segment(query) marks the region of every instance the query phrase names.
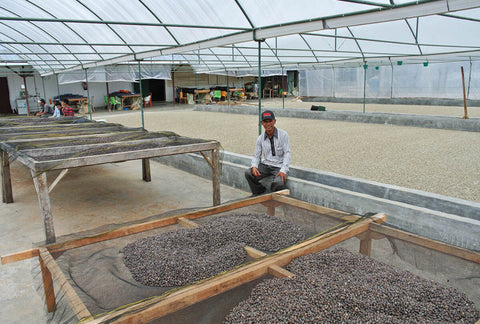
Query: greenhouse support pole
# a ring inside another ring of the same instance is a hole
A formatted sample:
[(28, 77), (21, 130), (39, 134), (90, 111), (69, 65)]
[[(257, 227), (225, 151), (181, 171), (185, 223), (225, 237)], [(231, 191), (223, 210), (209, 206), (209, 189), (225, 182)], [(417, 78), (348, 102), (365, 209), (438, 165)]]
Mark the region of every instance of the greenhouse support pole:
[(57, 96), (59, 102), (60, 100), (60, 91), (59, 87), (58, 74), (56, 74), (57, 92)]
[(366, 97), (366, 74), (368, 66), (364, 60), (363, 71), (364, 69), (363, 91), (363, 113), (365, 113)]
[(465, 87), (464, 72), (463, 66), (461, 66), (462, 83), (463, 89), (464, 107), (464, 117), (463, 115), (462, 119), (469, 119), (467, 112), (467, 103)]
[(282, 99), (282, 109), (286, 108), (285, 107), (285, 99), (284, 92), (285, 90), (284, 85), (285, 87), (284, 80), (284, 69), (282, 65), (282, 89), (281, 93)]
[(29, 97), (27, 86), (27, 82), (26, 77), (25, 75), (22, 75), (24, 83), (25, 91), (26, 104), (27, 110), (27, 116), (30, 116), (30, 112)]
[(391, 83), (390, 98), (393, 99), (393, 94), (394, 78), (394, 69), (393, 65), (391, 61), (391, 59), (389, 59), (391, 67)]
[(87, 96), (88, 110), (90, 118), (90, 120), (92, 120), (91, 105), (92, 104), (90, 98), (89, 93), (88, 78), (87, 69), (85, 69), (85, 80), (87, 87)]
[(46, 94), (45, 87), (44, 78), (43, 76), (41, 77), (42, 81), (42, 86), (44, 95), (43, 97), (46, 101)]
[(144, 108), (143, 110), (144, 102), (142, 84), (141, 74), (141, 70), (140, 59), (138, 62), (139, 80), (139, 86), (141, 102), (141, 115), (142, 125), (142, 129), (146, 129), (144, 127)]
[(258, 86), (259, 90), (258, 97), (258, 130), (259, 136), (261, 133), (261, 96), (262, 92), (261, 71), (261, 41), (257, 41), (258, 43)]
[(230, 108), (230, 99), (229, 78), (228, 72), (226, 69), (226, 74), (227, 72), (226, 76), (227, 86), (227, 90), (226, 94), (228, 99), (228, 108)]

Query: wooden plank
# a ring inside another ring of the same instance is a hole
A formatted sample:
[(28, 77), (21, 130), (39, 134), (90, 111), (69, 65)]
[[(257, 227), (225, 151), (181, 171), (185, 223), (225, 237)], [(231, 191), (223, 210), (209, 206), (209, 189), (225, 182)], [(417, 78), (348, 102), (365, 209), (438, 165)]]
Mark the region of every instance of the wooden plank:
[(69, 169), (65, 169), (63, 170), (62, 170), (55, 180), (54, 180), (50, 186), (49, 186), (48, 190), (49, 194), (64, 176), (65, 176)]
[(53, 258), (49, 252), (46, 248), (40, 248), (40, 256), (48, 269), (57, 283), (61, 290), (64, 294), (67, 300), (76, 316), (80, 320), (93, 317), (92, 316), (68, 281), (58, 265)]
[(52, 276), (51, 272), (48, 270), (42, 257), (39, 257), (39, 261), (42, 275), (42, 279), (47, 309), (48, 312), (52, 312), (56, 310), (56, 305), (54, 288)]
[(39, 252), (38, 248), (32, 248), (34, 249), (29, 249), (24, 251), (13, 253), (3, 256), (0, 257), (1, 262), (3, 265), (16, 262), (19, 261), (25, 260), (30, 258), (39, 256)]
[(62, 243), (52, 244), (47, 246), (50, 252), (55, 253), (91, 244), (125, 236), (142, 232), (178, 223), (178, 218), (184, 217), (183, 218), (191, 220), (240, 208), (255, 204), (272, 198), (268, 195), (264, 195), (262, 196), (254, 197), (244, 200), (207, 208), (183, 214), (175, 215), (157, 220), (147, 222), (124, 227), (91, 237), (83, 238)]
[(98, 155), (102, 155), (104, 150), (118, 147), (125, 147), (125, 151), (130, 151), (132, 145), (141, 145), (147, 143), (153, 143), (157, 145), (163, 145), (171, 140), (170, 138), (166, 137), (157, 138), (139, 139), (127, 141), (120, 141), (101, 143), (77, 144), (73, 146), (44, 147), (33, 149), (23, 149), (19, 151), (23, 154), (32, 157), (33, 159), (40, 158), (44, 156), (61, 155), (70, 154), (74, 156), (84, 152), (91, 152), (95, 153), (98, 152)]
[(292, 278), (296, 275), (283, 268), (276, 265), (272, 265), (268, 267), (268, 273), (278, 278)]
[(371, 229), (373, 232), (378, 233), (405, 241), (450, 255), (451, 255), (470, 261), (477, 263), (480, 263), (480, 253), (471, 250), (465, 249), (430, 239), (421, 236), (385, 226), (381, 226), (376, 224), (372, 224)]
[(6, 142), (11, 141), (15, 141), (25, 139), (39, 138), (41, 137), (50, 139), (60, 137), (59, 135), (62, 135), (62, 137), (74, 137), (86, 134), (101, 134), (109, 132), (120, 132), (124, 131), (127, 127), (122, 127), (118, 126), (109, 126), (109, 127), (81, 129), (79, 128), (70, 130), (70, 131), (59, 130), (47, 131), (49, 130), (34, 132), (6, 133), (0, 133), (0, 141)]
[[(118, 134), (118, 130), (117, 132), (109, 132), (97, 134), (84, 134), (72, 136), (65, 134), (65, 136), (54, 137), (42, 138), (44, 137), (36, 138), (29, 138), (25, 139), (9, 140), (5, 141), (5, 143), (12, 145), (31, 142), (34, 143), (38, 143), (38, 145), (42, 145), (42, 142), (46, 142), (58, 140), (60, 141), (65, 140), (69, 140), (73, 141), (76, 139), (86, 139), (91, 138), (106, 137)], [(132, 135), (136, 133), (141, 134), (145, 133), (145, 131), (141, 129), (134, 129), (126, 131), (122, 131), (122, 134), (132, 134)]]
[(42, 173), (37, 176), (33, 170), (31, 171), (32, 176), (36, 190), (41, 212), (47, 244), (53, 243), (56, 241), (53, 220), (50, 203), (47, 181), (46, 173)]
[[(73, 240), (67, 242), (51, 244), (46, 246), (51, 253), (56, 253), (79, 247), (104, 241), (134, 234), (174, 224), (178, 222), (178, 218), (183, 217), (189, 219), (195, 219), (244, 207), (265, 201), (272, 198), (268, 194), (256, 197), (252, 197), (244, 200), (191, 212), (185, 214), (175, 215), (157, 220), (124, 227), (104, 233), (89, 237)], [(10, 254), (1, 257), (2, 264), (7, 264), (31, 258), (39, 255), (38, 248), (28, 250)]]
[(261, 251), (249, 246), (245, 246), (244, 248), (249, 256), (252, 258), (256, 259), (261, 258), (267, 256), (267, 254)]
[(10, 170), (10, 165), (8, 157), (8, 153), (3, 151), (0, 152), (1, 154), (1, 166), (2, 188), (2, 202), (5, 203), (13, 203), (13, 195)]
[(177, 220), (178, 224), (179, 224), (187, 228), (195, 228), (200, 226), (200, 225), (190, 220), (183, 217), (179, 217)]
[(46, 161), (34, 161), (34, 169), (38, 172), (42, 172), (46, 170), (52, 170), (70, 168), (85, 166), (119, 162), (170, 155), (198, 152), (204, 150), (208, 150), (219, 145), (218, 142), (205, 142), (179, 146), (175, 146), (161, 147), (149, 149), (144, 149), (135, 151), (111, 153), (107, 154), (90, 156), (78, 157)]
[(271, 255), (220, 275), (210, 280), (203, 281), (178, 290), (165, 297), (165, 296), (154, 298), (106, 315), (94, 320), (88, 323), (141, 323), (150, 321), (154, 319), (159, 318), (196, 303), (207, 298), (211, 297), (260, 277), (268, 273), (268, 268), (273, 265), (283, 266), (300, 256), (317, 252), (346, 240), (368, 230), (369, 226), (372, 222), (385, 222), (385, 215), (376, 215), (369, 218), (363, 218), (358, 222), (346, 228), (339, 230), (335, 233), (331, 233), (320, 236)]
[(349, 221), (357, 219), (359, 216), (336, 210), (321, 206), (302, 201), (289, 197), (281, 195), (273, 195), (273, 199), (277, 201), (291, 205), (291, 206), (300, 208), (315, 212), (323, 215), (344, 221)]

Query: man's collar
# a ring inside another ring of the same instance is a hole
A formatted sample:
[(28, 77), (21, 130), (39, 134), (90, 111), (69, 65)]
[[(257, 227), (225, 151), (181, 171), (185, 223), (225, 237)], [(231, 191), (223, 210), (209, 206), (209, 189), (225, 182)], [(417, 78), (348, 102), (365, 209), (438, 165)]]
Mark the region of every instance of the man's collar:
[[(279, 138), (278, 137), (278, 132), (276, 126), (274, 129), (273, 137)], [(266, 132), (265, 130), (264, 135), (264, 139), (268, 139), (269, 138), (267, 133)]]

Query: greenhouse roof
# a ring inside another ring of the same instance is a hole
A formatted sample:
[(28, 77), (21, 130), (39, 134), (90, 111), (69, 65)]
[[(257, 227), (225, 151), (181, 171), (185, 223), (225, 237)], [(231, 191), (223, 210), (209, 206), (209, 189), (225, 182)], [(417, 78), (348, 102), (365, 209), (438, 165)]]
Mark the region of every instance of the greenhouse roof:
[(0, 64), (11, 66), (27, 64), (43, 75), (127, 62), (144, 62), (159, 64), (189, 64), (196, 72), (215, 73), (233, 70), (257, 70), (260, 56), (262, 68), (283, 69), (308, 69), (323, 65), (374, 64), (391, 64), (392, 60), (408, 62), (479, 60), (480, 56), (480, 0), (278, 0), (274, 1), (260, 0), (160, 0), (0, 0)]

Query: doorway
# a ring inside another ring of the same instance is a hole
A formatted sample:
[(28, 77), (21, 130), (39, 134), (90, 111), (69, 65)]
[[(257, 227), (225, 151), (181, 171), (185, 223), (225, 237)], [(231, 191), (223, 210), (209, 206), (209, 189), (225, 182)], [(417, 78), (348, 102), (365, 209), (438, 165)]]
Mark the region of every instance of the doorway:
[[(142, 83), (142, 95), (143, 97), (148, 96), (151, 91), (152, 95), (152, 101), (156, 102), (157, 101), (166, 101), (165, 80), (161, 79), (146, 79), (141, 81)], [(139, 83), (135, 83), (134, 86), (134, 91), (137, 93), (141, 92), (140, 91)]]
[(9, 94), (8, 81), (6, 77), (0, 77), (0, 114), (12, 114), (11, 104), (10, 101)]

